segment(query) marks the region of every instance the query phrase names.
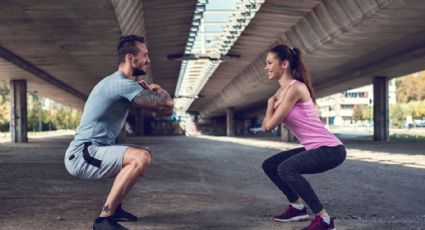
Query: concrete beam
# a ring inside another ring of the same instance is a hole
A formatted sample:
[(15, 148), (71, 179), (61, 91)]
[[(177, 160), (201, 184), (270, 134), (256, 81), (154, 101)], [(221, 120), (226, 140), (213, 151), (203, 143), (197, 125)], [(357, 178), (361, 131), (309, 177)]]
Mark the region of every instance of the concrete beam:
[(49, 74), (43, 70), (33, 65), (29, 62), (15, 54), (4, 48), (0, 46), (0, 56), (6, 60), (28, 72), (41, 79), (52, 85), (57, 87), (84, 101), (87, 101), (87, 96), (76, 89), (61, 81)]
[(11, 142), (18, 143), (24, 143), (28, 142), (27, 133), (27, 123), (28, 125), (27, 118), (27, 84), (26, 80), (13, 80), (9, 83), (11, 83), (11, 117), (10, 122)]
[[(144, 13), (142, 2), (138, 0), (129, 0), (125, 1), (115, 0), (110, 0), (114, 8), (117, 19), (123, 35), (128, 35), (133, 34), (145, 37), (145, 42), (149, 50), (149, 40), (146, 36)], [(148, 68), (147, 72), (143, 79), (149, 82), (153, 82), (152, 69)]]
[[(390, 69), (402, 63), (408, 62), (411, 60), (418, 60), (425, 55), (425, 30), (421, 30), (421, 31), (389, 44), (377, 50), (374, 55), (366, 54), (359, 57), (345, 64), (340, 66), (336, 69), (329, 71), (329, 75), (326, 80), (315, 86), (318, 97), (324, 96), (341, 91), (342, 85), (347, 85), (346, 89), (356, 88), (366, 84), (370, 84), (371, 80), (370, 78), (364, 76), (373, 76), (378, 71), (389, 69), (387, 77), (396, 77), (401, 76), (401, 72)], [(423, 66), (417, 69), (406, 72), (403, 74), (407, 74), (422, 70)], [(345, 69), (344, 73), (342, 75), (339, 69)]]
[[(415, 6), (423, 7), (411, 1), (341, 1), (323, 0), (294, 26), (287, 31), (282, 31), (274, 43), (269, 43), (269, 48), (278, 43), (284, 43), (301, 49), (304, 54), (304, 59), (313, 76), (314, 86), (318, 97), (372, 83), (372, 76), (386, 76), (392, 78), (417, 71), (424, 66), (417, 63), (425, 58), (424, 27), (419, 26), (415, 27), (411, 24), (419, 19), (421, 10), (412, 10)], [(237, 111), (253, 104), (265, 101), (278, 86), (272, 82), (267, 82), (264, 71), (265, 51), (259, 53), (254, 60), (227, 85), (217, 84), (219, 91), (216, 95), (207, 95), (204, 101), (208, 100), (208, 103), (195, 103), (199, 109), (200, 114), (204, 117), (218, 116), (225, 113), (225, 108), (232, 107)]]

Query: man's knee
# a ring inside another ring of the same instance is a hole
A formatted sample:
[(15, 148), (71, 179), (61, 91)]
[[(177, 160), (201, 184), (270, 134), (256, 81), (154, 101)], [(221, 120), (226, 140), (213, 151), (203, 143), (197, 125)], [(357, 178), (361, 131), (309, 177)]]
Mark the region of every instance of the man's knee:
[(138, 149), (138, 151), (134, 160), (134, 162), (138, 168), (142, 170), (150, 165), (152, 158), (152, 152), (148, 149)]

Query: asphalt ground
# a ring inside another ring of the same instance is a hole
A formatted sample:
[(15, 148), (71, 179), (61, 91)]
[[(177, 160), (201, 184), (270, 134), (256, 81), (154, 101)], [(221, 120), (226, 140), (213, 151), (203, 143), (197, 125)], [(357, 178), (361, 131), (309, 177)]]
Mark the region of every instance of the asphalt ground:
[[(122, 224), (131, 229), (300, 229), (310, 222), (283, 223), (273, 222), (272, 216), (281, 212), (288, 204), (284, 197), (265, 175), (260, 167), (263, 160), (281, 150), (299, 146), (265, 139), (234, 138), (203, 136), (197, 137), (171, 136), (169, 137), (140, 137), (128, 138), (127, 142), (151, 147), (154, 154), (152, 165), (139, 180), (124, 202), (124, 208), (140, 216), (141, 220), (135, 223)], [(325, 207), (331, 215), (337, 217), (336, 224), (338, 229), (425, 229), (425, 142), (393, 142), (347, 141), (348, 156), (346, 161), (336, 169), (318, 175), (306, 175)], [(84, 180), (72, 177), (66, 172), (63, 162), (64, 152), (72, 136), (33, 139), (27, 144), (0, 143), (0, 229), (91, 229), (93, 220), (98, 214), (112, 184), (113, 179), (91, 180)]]

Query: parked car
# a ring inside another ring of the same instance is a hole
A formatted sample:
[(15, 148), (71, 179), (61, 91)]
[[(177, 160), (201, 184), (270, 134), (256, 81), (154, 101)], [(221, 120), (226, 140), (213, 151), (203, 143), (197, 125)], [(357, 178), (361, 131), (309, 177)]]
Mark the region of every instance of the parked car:
[(420, 121), (416, 121), (416, 127), (425, 127), (425, 120), (418, 120)]
[(254, 128), (249, 128), (249, 132), (253, 135), (255, 135), (263, 132), (261, 127), (252, 127)]
[[(262, 127), (252, 127), (254, 128), (249, 128), (249, 133), (253, 135), (262, 134), (267, 134), (269, 133), (265, 133), (262, 129)], [(273, 129), (270, 133), (271, 134), (277, 134), (278, 127), (277, 129), (277, 127)]]

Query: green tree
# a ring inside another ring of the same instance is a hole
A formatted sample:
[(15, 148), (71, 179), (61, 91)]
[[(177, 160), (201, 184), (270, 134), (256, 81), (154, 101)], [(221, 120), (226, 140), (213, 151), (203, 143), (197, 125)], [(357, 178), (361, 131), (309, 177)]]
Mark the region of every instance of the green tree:
[(2, 81), (0, 81), (0, 131), (4, 132), (9, 130), (10, 112), (10, 105), (9, 98), (10, 90), (9, 85)]
[(406, 103), (412, 101), (417, 101), (424, 100), (425, 98), (425, 71), (424, 71), (412, 74), (403, 77), (396, 80), (396, 98), (397, 102), (404, 103)]
[(30, 93), (27, 96), (28, 105), (27, 109), (28, 123), (28, 130), (33, 131), (41, 131), (42, 129), (42, 110), (40, 98), (37, 95)]
[(352, 119), (355, 121), (363, 120), (363, 115), (361, 106), (357, 105), (354, 105), (353, 108)]
[(399, 128), (401, 128), (403, 127), (406, 120), (406, 116), (403, 112), (403, 109), (401, 104), (392, 104), (394, 105), (390, 105), (389, 111), (390, 113), (390, 117), (392, 126)]
[(373, 112), (372, 108), (366, 105), (355, 105), (353, 106), (353, 110), (352, 119), (355, 121), (368, 120), (372, 119), (373, 113)]
[[(50, 103), (49, 107), (43, 108), (43, 104), (48, 100), (32, 93), (27, 93), (28, 131), (39, 131), (61, 129), (75, 129), (79, 125), (81, 114), (81, 112), (73, 108), (68, 107), (56, 102)], [(10, 116), (10, 102), (9, 98), (10, 90), (9, 85), (0, 81), (0, 131), (4, 132), (9, 130)]]
[(424, 119), (425, 117), (425, 100), (421, 100), (423, 101), (417, 101), (412, 103), (412, 116), (417, 119)]
[(361, 109), (362, 113), (362, 116), (363, 120), (371, 120), (373, 117), (373, 108), (369, 106), (365, 105), (364, 105), (361, 107), (362, 111)]

